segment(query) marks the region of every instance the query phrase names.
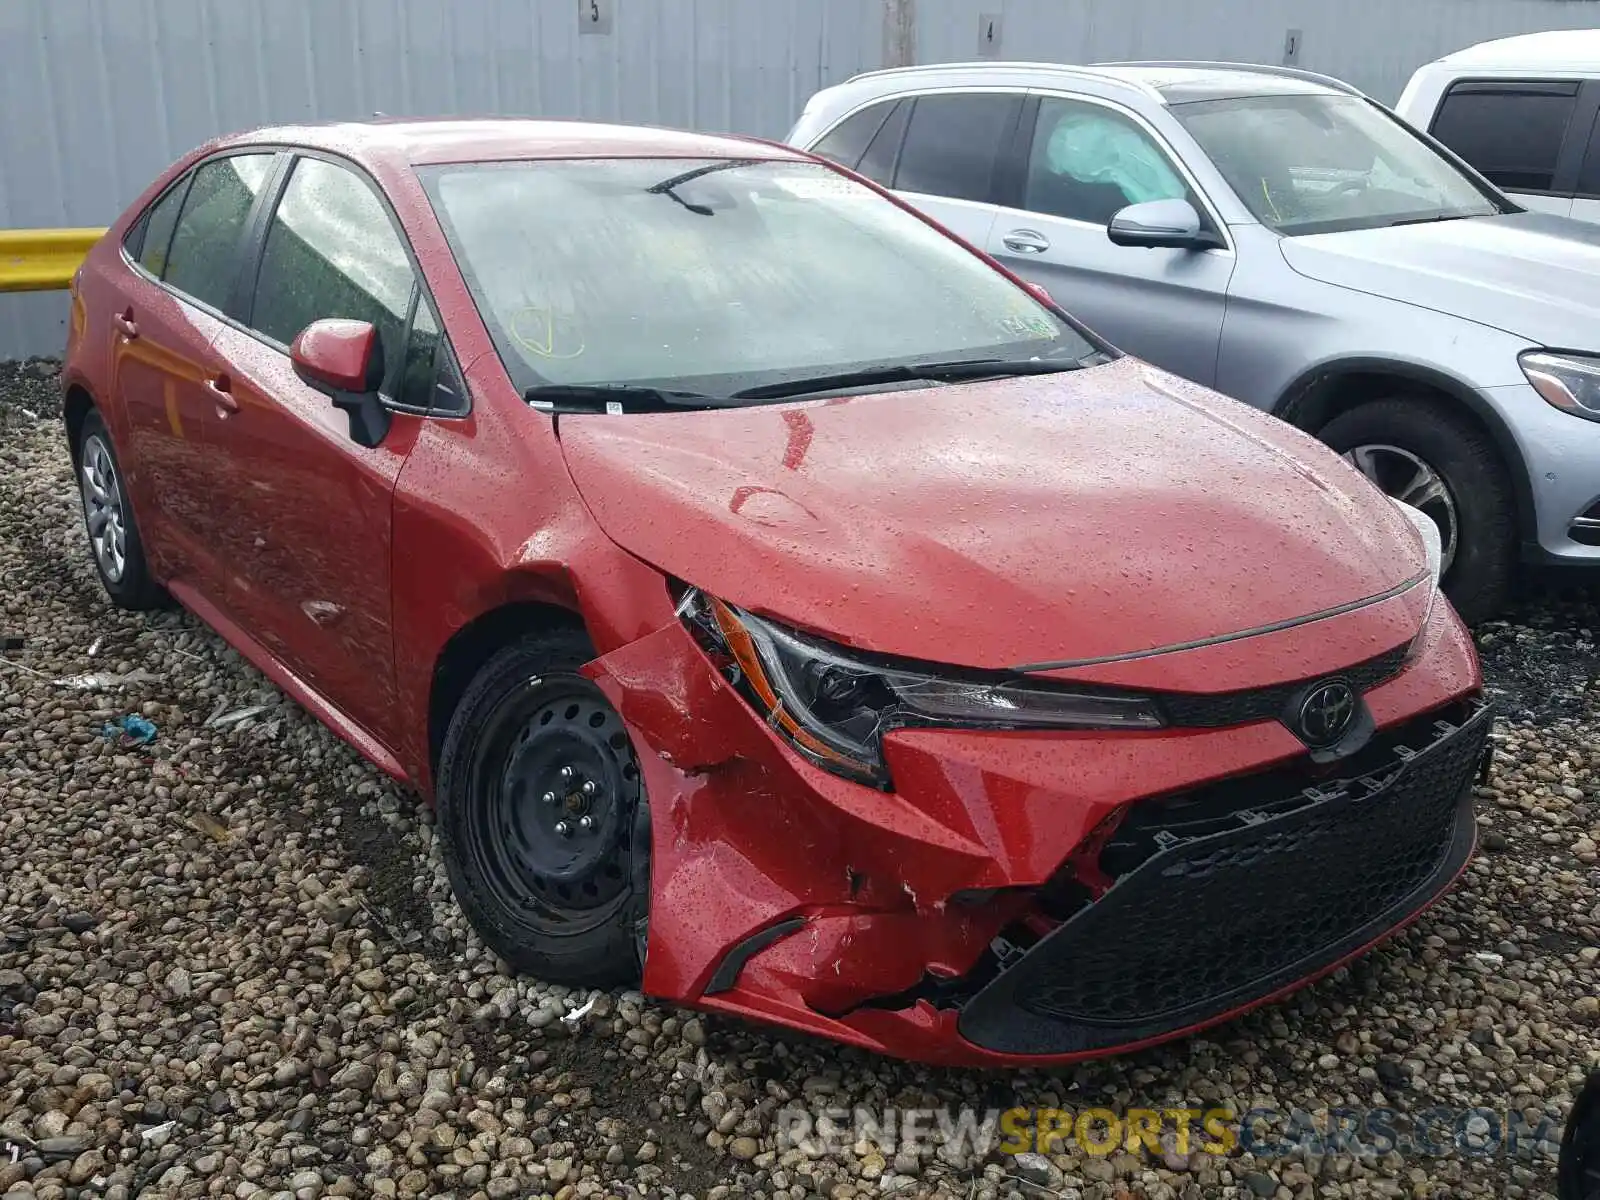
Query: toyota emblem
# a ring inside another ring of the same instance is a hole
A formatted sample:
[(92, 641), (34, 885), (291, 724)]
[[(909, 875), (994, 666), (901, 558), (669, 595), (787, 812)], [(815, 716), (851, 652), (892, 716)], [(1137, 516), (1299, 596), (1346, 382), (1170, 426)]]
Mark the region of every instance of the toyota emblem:
[(1356, 696), (1350, 685), (1336, 681), (1322, 684), (1311, 691), (1301, 705), (1298, 722), (1302, 738), (1311, 746), (1327, 746), (1338, 742), (1349, 729), (1356, 713)]

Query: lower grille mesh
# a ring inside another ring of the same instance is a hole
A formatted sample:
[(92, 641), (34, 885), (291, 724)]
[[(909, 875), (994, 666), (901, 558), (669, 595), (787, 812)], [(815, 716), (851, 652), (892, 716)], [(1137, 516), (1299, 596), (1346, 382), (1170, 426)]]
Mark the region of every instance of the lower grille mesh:
[(1018, 1051), (1033, 1054), (1123, 1041), (1193, 1024), (1293, 983), (1375, 938), (1427, 901), (1464, 860), (1472, 839), (1469, 788), (1487, 741), (1491, 714), (1481, 707), (1460, 725), (1441, 721), (1425, 749), (1399, 748), (1389, 767), (1357, 778), (1306, 788), (1302, 805), (1277, 815), (1240, 811), (1237, 826), (1199, 836), (1157, 834), (1161, 849), (1033, 947), (974, 998), (962, 1016), (962, 1031), (982, 1045), (1019, 1039), (1035, 1044)]

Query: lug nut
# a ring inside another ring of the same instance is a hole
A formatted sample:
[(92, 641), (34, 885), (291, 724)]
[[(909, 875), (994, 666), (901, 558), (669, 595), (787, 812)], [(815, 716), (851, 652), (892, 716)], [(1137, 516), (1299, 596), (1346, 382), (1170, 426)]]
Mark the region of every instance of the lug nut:
[(552, 791), (547, 791), (541, 795), (542, 802), (546, 804), (553, 804), (557, 799), (556, 794)]
[(573, 768), (569, 765), (560, 767), (559, 775), (562, 780), (570, 780), (574, 774)]
[(592, 828), (593, 824), (592, 817), (585, 815), (579, 818), (578, 825), (581, 830), (588, 831)]
[(571, 833), (571, 827), (567, 821), (563, 820), (556, 823), (555, 827), (555, 832), (562, 837), (568, 837)]
[(590, 780), (582, 784), (581, 790), (584, 795), (590, 796), (594, 795), (597, 790), (597, 786), (594, 781)]

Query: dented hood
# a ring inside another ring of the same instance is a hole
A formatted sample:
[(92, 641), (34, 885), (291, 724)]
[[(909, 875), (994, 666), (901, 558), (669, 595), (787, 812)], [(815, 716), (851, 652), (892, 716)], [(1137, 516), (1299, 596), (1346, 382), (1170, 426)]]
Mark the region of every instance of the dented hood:
[(868, 650), (982, 669), (1124, 656), (1224, 636), (1359, 603), (1400, 585), (1424, 567), (1420, 538), (1379, 492), (1315, 441), (1268, 416), (1127, 357), (1109, 365), (1060, 374), (739, 409), (629, 416), (562, 416), (559, 433), (572, 476), (604, 533), (632, 554), (720, 598)]

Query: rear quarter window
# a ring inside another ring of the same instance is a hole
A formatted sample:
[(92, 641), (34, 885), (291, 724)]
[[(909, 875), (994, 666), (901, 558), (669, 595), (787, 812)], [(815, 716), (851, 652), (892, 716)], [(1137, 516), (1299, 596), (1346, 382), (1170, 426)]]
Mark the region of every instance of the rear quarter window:
[(896, 103), (893, 99), (871, 105), (849, 116), (812, 147), (812, 152), (854, 170), (872, 141), (882, 126)]
[(144, 269), (157, 278), (161, 278), (164, 274), (170, 245), (189, 182), (187, 175), (167, 190), (145, 214), (130, 235), (129, 250)]

